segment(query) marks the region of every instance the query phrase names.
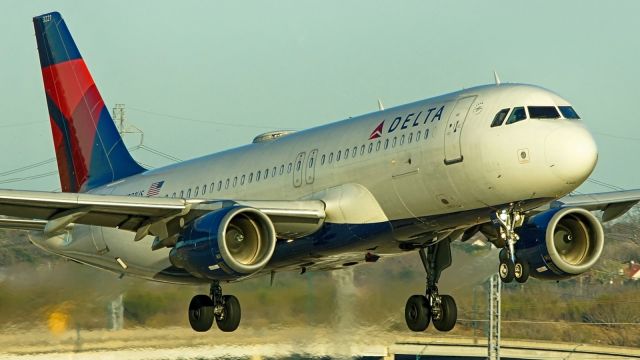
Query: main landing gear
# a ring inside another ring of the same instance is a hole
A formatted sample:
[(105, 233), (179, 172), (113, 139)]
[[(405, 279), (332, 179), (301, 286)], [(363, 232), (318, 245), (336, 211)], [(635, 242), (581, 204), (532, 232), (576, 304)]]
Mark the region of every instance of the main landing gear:
[(426, 254), (424, 248), (420, 248), (419, 252), (426, 274), (426, 290), (425, 295), (414, 295), (409, 298), (406, 304), (405, 311), (405, 319), (408, 326), (412, 331), (420, 332), (426, 330), (431, 320), (435, 328), (440, 331), (451, 331), (457, 322), (457, 307), (453, 297), (446, 295), (440, 295), (438, 291), (437, 285), (441, 272), (451, 265), (451, 258), (450, 239), (446, 239), (428, 247)]
[(514, 246), (519, 239), (519, 235), (515, 232), (515, 228), (520, 227), (524, 221), (524, 216), (519, 212), (512, 209), (504, 209), (492, 214), (492, 223), (498, 228), (500, 240), (505, 244), (499, 255), (499, 264), (498, 273), (501, 279), (505, 283), (509, 283), (515, 280), (520, 283), (524, 283), (528, 280), (530, 273), (530, 266), (528, 262), (522, 261), (516, 257)]
[(193, 297), (189, 306), (188, 316), (190, 324), (193, 330), (200, 332), (206, 332), (211, 328), (214, 320), (215, 319), (218, 328), (224, 332), (233, 332), (238, 328), (241, 317), (241, 309), (238, 299), (232, 295), (222, 295), (222, 290), (218, 281), (214, 281), (211, 286), (209, 296), (200, 294)]

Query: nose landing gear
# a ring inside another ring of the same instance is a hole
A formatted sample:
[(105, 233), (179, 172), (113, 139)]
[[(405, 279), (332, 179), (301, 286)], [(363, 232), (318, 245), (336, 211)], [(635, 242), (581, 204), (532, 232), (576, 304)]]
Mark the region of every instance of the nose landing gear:
[(426, 288), (425, 295), (414, 295), (409, 298), (406, 304), (405, 311), (405, 320), (410, 330), (418, 332), (425, 331), (431, 320), (434, 326), (437, 330), (446, 332), (452, 330), (457, 320), (457, 307), (453, 297), (446, 295), (440, 295), (438, 291), (437, 284), (442, 271), (451, 265), (451, 260), (450, 239), (445, 239), (438, 243), (428, 247), (426, 254), (424, 248), (420, 248), (419, 252), (422, 263), (426, 273)]
[(512, 208), (500, 210), (493, 214), (491, 218), (494, 226), (498, 229), (500, 238), (505, 244), (500, 254), (500, 261), (498, 271), (501, 280), (505, 283), (509, 283), (515, 280), (520, 283), (526, 283), (530, 274), (530, 270), (528, 262), (516, 258), (514, 246), (519, 239), (518, 235), (514, 229), (523, 225), (525, 219), (521, 212), (517, 211)]
[(218, 281), (214, 281), (211, 286), (210, 291), (210, 296), (200, 294), (193, 297), (189, 306), (188, 317), (192, 329), (198, 332), (205, 332), (210, 329), (215, 319), (217, 325), (220, 330), (224, 332), (233, 332), (238, 328), (241, 317), (241, 308), (238, 299), (232, 295), (222, 295), (222, 290)]

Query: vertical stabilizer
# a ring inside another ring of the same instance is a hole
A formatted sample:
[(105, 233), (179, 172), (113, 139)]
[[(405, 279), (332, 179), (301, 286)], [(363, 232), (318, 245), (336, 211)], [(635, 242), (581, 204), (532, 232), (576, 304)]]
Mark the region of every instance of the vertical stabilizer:
[(82, 192), (145, 171), (131, 156), (118, 132), (89, 71), (64, 21), (59, 13), (53, 12), (33, 18), (35, 32), (56, 154), (62, 192)]

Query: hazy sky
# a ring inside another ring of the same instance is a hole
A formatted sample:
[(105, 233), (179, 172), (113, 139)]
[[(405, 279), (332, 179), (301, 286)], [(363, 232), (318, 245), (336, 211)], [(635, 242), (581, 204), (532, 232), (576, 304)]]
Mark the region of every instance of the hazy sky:
[[(640, 70), (640, 1), (381, 1), (98, 1), (3, 1), (0, 6), (4, 15), (0, 27), (0, 173), (39, 162), (54, 155), (31, 17), (55, 10), (62, 13), (109, 108), (118, 103), (126, 104), (129, 121), (145, 131), (145, 144), (184, 160), (249, 142), (255, 134), (274, 128), (301, 129), (376, 110), (378, 97), (389, 107), (493, 81), (492, 71), (496, 69), (504, 82), (532, 83), (552, 89), (571, 101), (596, 138), (599, 148), (599, 163), (592, 178), (625, 188), (640, 188), (640, 125), (638, 121)], [(6, 179), (40, 174), (55, 170), (54, 163), (22, 173), (0, 176), (0, 188), (52, 190), (59, 186), (57, 175), (29, 181), (2, 183)], [(133, 156), (146, 163), (158, 166), (168, 161), (139, 150)], [(580, 191), (606, 191), (603, 187), (587, 183)], [(135, 135), (125, 139), (130, 146), (137, 142)]]

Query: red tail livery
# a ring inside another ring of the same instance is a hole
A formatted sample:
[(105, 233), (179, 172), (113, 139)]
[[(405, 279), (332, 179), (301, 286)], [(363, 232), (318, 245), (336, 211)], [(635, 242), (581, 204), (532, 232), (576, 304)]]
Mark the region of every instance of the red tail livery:
[(62, 192), (81, 192), (145, 171), (130, 155), (118, 132), (89, 71), (76, 46), (64, 21), (59, 13), (55, 12), (33, 18), (42, 73), (55, 147)]

